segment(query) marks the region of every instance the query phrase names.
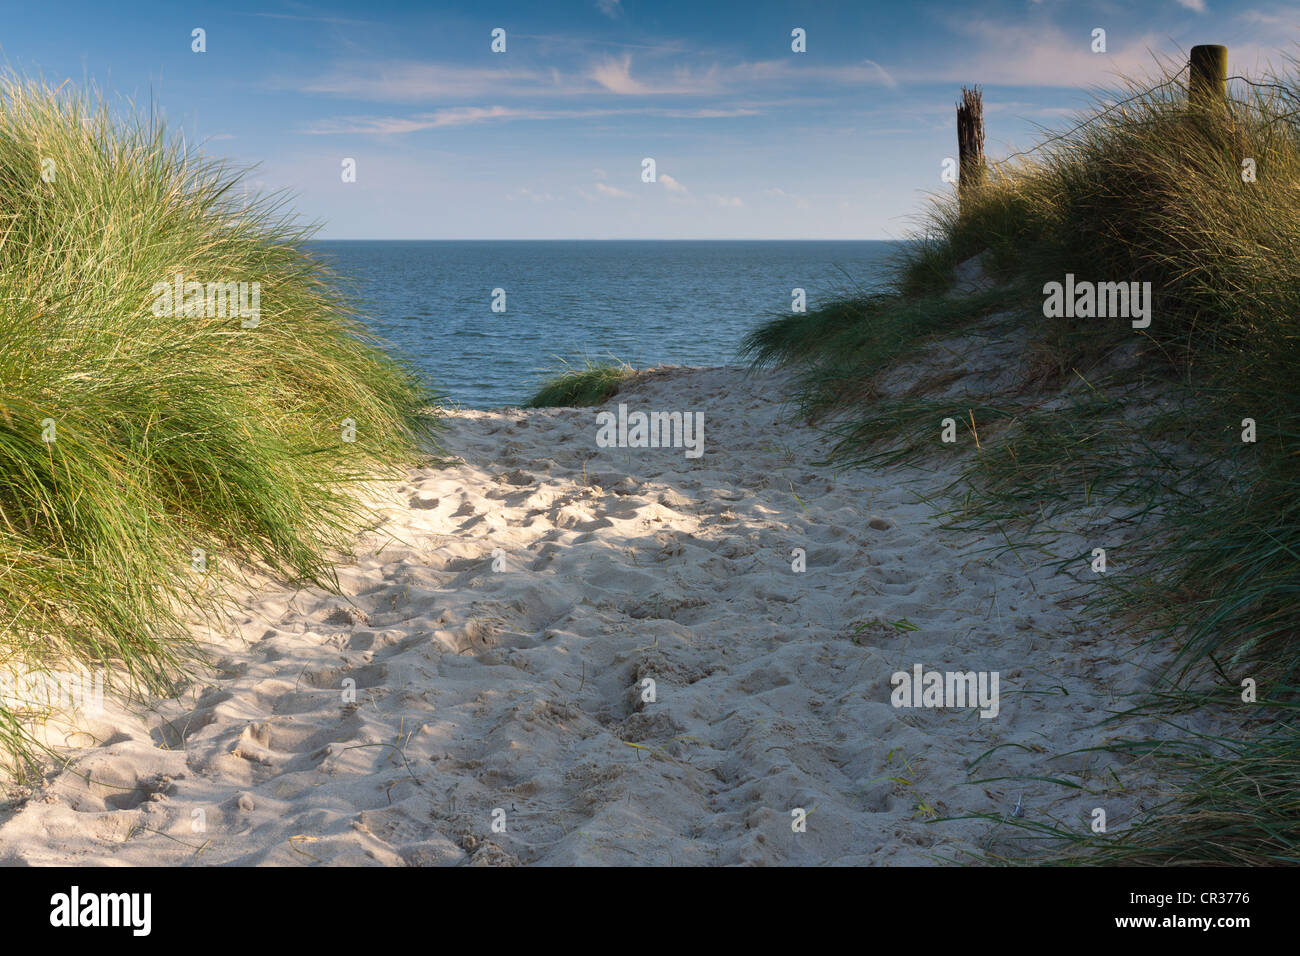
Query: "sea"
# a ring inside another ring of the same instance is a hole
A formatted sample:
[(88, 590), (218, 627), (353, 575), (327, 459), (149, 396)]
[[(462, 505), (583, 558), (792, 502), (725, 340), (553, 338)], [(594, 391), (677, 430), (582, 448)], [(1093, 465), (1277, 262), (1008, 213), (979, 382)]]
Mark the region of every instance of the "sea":
[(791, 312), (794, 288), (804, 289), (809, 310), (838, 296), (876, 291), (889, 284), (889, 265), (903, 244), (895, 241), (663, 241), (577, 240), (389, 241), (321, 240), (309, 243), (313, 253), (330, 264), (360, 303), (365, 321), (393, 352), (409, 361), (445, 404), (482, 409), (519, 405), (562, 366), (616, 360), (640, 369), (657, 365), (722, 365), (739, 363), (738, 347), (748, 332), (769, 318)]

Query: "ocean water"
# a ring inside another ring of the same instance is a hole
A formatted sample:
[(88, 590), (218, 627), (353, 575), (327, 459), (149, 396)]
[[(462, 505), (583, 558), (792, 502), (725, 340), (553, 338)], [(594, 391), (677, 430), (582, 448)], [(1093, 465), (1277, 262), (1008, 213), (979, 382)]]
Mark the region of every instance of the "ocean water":
[[(792, 288), (805, 288), (810, 308), (847, 291), (872, 289), (887, 281), (886, 265), (900, 243), (880, 241), (319, 241), (310, 244), (316, 254), (330, 263), (359, 298), (368, 324), (397, 352), (406, 356), (445, 400), (475, 409), (521, 404), (561, 361), (616, 359), (640, 368), (659, 364), (716, 365), (738, 362), (737, 349), (745, 334), (769, 316), (790, 311)], [(491, 311), (492, 289), (506, 290), (506, 312)]]

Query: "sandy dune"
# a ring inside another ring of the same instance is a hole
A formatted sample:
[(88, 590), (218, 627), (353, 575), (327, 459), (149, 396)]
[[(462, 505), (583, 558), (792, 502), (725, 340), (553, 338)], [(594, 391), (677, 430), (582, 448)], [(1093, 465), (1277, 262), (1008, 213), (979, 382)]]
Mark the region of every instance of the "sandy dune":
[[(931, 818), (1010, 813), (1087, 828), (1093, 807), (1104, 806), (1114, 829), (1155, 793), (1144, 767), (1084, 751), (1121, 729), (1095, 726), (1123, 695), (1147, 686), (1147, 652), (1132, 638), (1075, 618), (1078, 586), (1046, 566), (988, 554), (989, 540), (944, 534), (925, 500), (952, 479), (945, 471), (847, 472), (814, 465), (822, 445), (813, 430), (784, 420), (781, 377), (726, 368), (665, 370), (647, 375), (614, 399), (633, 409), (705, 412), (705, 454), (692, 460), (681, 449), (597, 448), (594, 410), (451, 412), (444, 444), (463, 464), (413, 473), (375, 500), (383, 519), (339, 573), (344, 595), (268, 587), (251, 596), (236, 618), (241, 634), (214, 636), (216, 668), (184, 696), (140, 717), (115, 707), (80, 722), (100, 743), (74, 752), (71, 766), (16, 797), (0, 826), (0, 859), (13, 863), (196, 864), (912, 864), (959, 860), (1005, 844), (1010, 828), (988, 818), (935, 822)], [(1000, 673), (1000, 713), (986, 720), (971, 708), (906, 709), (891, 707), (891, 673), (927, 669)], [(809, 810), (804, 833), (792, 830), (793, 809)], [(1091, 793), (1031, 778), (1079, 780)], [(793, 549), (805, 549), (807, 571), (792, 571)], [(1160, 732), (1151, 724), (1123, 726), (1123, 734)], [(655, 702), (644, 701), (644, 679), (654, 680)]]

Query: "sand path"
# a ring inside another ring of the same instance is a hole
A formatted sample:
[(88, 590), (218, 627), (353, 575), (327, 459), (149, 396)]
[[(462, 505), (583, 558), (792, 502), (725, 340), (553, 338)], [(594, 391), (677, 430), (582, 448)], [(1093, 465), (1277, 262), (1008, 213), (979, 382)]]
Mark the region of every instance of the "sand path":
[[(933, 823), (933, 816), (1009, 815), (1019, 799), (1026, 817), (1086, 828), (1092, 807), (1105, 806), (1113, 828), (1151, 795), (1142, 768), (1083, 751), (1114, 733), (1095, 726), (1120, 695), (1144, 686), (1144, 653), (1131, 638), (1072, 620), (1078, 597), (1052, 569), (982, 552), (991, 541), (942, 533), (926, 501), (951, 475), (908, 469), (841, 473), (815, 464), (822, 444), (811, 429), (784, 421), (781, 376), (728, 369), (676, 369), (650, 374), (614, 399), (634, 409), (705, 412), (705, 454), (692, 460), (679, 449), (598, 449), (594, 410), (467, 411), (450, 414), (444, 444), (463, 464), (415, 472), (375, 500), (383, 521), (339, 572), (345, 598), (312, 589), (263, 589), (236, 615), (241, 634), (215, 637), (217, 667), (182, 698), (141, 717), (115, 707), (81, 722), (99, 741), (9, 809), (0, 828), (0, 860), (38, 864), (566, 864), (914, 864), (961, 858), (1001, 844), (1011, 828), (985, 818)], [(984, 720), (972, 709), (898, 709), (890, 705), (890, 675), (919, 663), (927, 669), (1000, 672), (1000, 714)], [(1072, 790), (1034, 777), (1081, 780), (1095, 792)], [(804, 833), (792, 830), (792, 809), (809, 810)], [(792, 571), (793, 549), (805, 549), (807, 571)]]

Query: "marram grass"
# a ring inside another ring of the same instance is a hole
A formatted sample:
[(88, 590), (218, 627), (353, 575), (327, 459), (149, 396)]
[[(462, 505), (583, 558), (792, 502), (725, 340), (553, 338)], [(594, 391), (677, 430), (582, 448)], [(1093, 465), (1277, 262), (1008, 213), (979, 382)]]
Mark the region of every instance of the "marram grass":
[(636, 373), (628, 364), (616, 361), (595, 361), (585, 359), (581, 368), (563, 361), (559, 369), (543, 382), (535, 393), (523, 406), (528, 408), (565, 407), (586, 407), (600, 405), (616, 394), (624, 382)]
[[(330, 585), (329, 551), (344, 545), (363, 515), (349, 484), (390, 474), (415, 457), (427, 423), (418, 413), (430, 400), (412, 372), (386, 354), (366, 332), (330, 272), (303, 249), (310, 231), (295, 225), (278, 198), (246, 200), (239, 176), (171, 138), (157, 121), (109, 108), (98, 95), (11, 79), (0, 83), (0, 617), (0, 668), (38, 672), (76, 661), (148, 691), (165, 691), (194, 657), (187, 624), (196, 615), (216, 613), (222, 571), (260, 563), (282, 574)], [(198, 283), (258, 283), (260, 315), (159, 313), (157, 287), (178, 275)], [(0, 746), (21, 763), (33, 753), (22, 714), (0, 700)]]
[[(953, 205), (937, 206), (932, 230), (940, 236), (906, 271), (908, 283), (924, 286), (934, 258), (954, 260), (983, 248), (1000, 268), (1039, 288), (1070, 273), (1092, 281), (1151, 281), (1155, 299), (1151, 327), (1138, 334), (1124, 320), (1068, 319), (1066, 363), (1142, 336), (1148, 344), (1145, 367), (1164, 366), (1192, 395), (1181, 429), (1229, 474), (1250, 477), (1209, 483), (1191, 506), (1170, 511), (1178, 536), (1151, 556), (1146, 608), (1178, 634), (1194, 656), (1253, 660), (1279, 680), (1293, 682), (1300, 673), (1300, 557), (1300, 510), (1296, 506), (1295, 454), (1300, 453), (1300, 399), (1295, 372), (1300, 362), (1300, 126), (1294, 106), (1300, 87), (1290, 75), (1271, 75), (1236, 90), (1226, 109), (1190, 109), (1181, 82), (1169, 75), (1150, 93), (1135, 87), (1132, 100), (1007, 167), (995, 169), (959, 212)], [(1256, 422), (1257, 442), (1240, 438), (1245, 418)], [(1181, 595), (1171, 619), (1168, 594)], [(1248, 158), (1253, 176), (1242, 176)]]
[[(1056, 514), (1107, 502), (1124, 510), (1107, 533), (1127, 545), (1132, 575), (1106, 578), (1088, 613), (1115, 613), (1117, 622), (1182, 649), (1169, 678), (1180, 692), (1231, 707), (1244, 729), (1240, 738), (1156, 748), (1182, 789), (1161, 807), (1109, 836), (1015, 820), (1056, 848), (1037, 862), (1226, 864), (1300, 862), (1294, 794), (1300, 791), (1296, 685), (1300, 674), (1300, 392), (1300, 117), (1300, 85), (1293, 74), (1266, 75), (1255, 86), (1236, 81), (1224, 109), (1188, 108), (1184, 78), (1170, 71), (1154, 84), (1132, 85), (1121, 106), (1097, 109), (1023, 158), (992, 167), (981, 186), (935, 203), (922, 240), (899, 266), (894, 296), (843, 303), (766, 326), (747, 343), (756, 362), (793, 365), (805, 410), (842, 409), (835, 456), (848, 463), (880, 462), (936, 453), (936, 422), (954, 400), (883, 399), (872, 389), (876, 374), (979, 313), (954, 309), (946, 298), (955, 266), (978, 253), (1002, 286), (1003, 308), (1021, 307), (1041, 372), (1019, 392), (967, 398), (986, 435), (954, 489), (954, 524), (1030, 536), (1048, 532)], [(1125, 319), (1046, 319), (1038, 290), (1068, 274), (1094, 282), (1151, 282), (1154, 295), (1151, 326), (1139, 332)], [(1135, 344), (1142, 346), (1136, 367), (1108, 382), (1093, 376)], [(1146, 382), (1174, 400), (1168, 408), (1154, 408), (1127, 386)], [(1089, 384), (1067, 401), (1040, 402), (1043, 387), (1064, 388), (1075, 379)], [(1241, 701), (1246, 678), (1258, 683), (1258, 702)], [(1256, 442), (1242, 441), (1248, 419), (1254, 422)]]

